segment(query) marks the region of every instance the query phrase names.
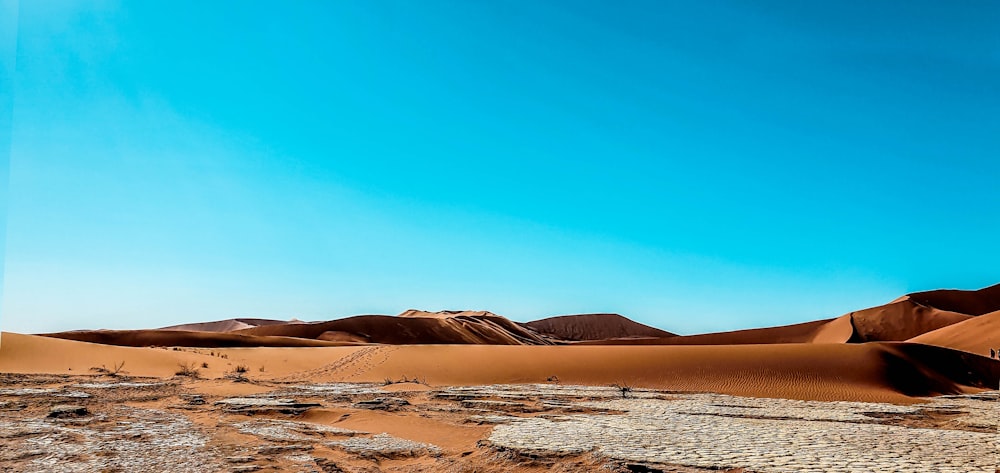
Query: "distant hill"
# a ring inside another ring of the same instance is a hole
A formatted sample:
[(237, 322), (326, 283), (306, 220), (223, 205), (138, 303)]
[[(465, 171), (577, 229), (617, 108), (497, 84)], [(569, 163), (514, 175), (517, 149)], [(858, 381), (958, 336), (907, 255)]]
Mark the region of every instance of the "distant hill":
[(296, 320), (286, 321), (269, 319), (251, 318), (235, 318), (216, 321), (184, 324), (177, 325), (160, 328), (159, 330), (192, 331), (219, 332), (227, 332), (260, 326), (269, 325), (295, 323), (300, 322)]
[(362, 315), (325, 322), (269, 325), (244, 329), (235, 332), (248, 335), (284, 336), (319, 340), (350, 341), (362, 341), (370, 343), (397, 344), (478, 344), (501, 345), (546, 345), (552, 342), (525, 328), (503, 317), (492, 315), (471, 315), (435, 313), (432, 317), (410, 313), (401, 317), (378, 315)]
[(653, 337), (669, 337), (675, 334), (636, 322), (618, 314), (580, 314), (557, 316), (533, 321), (521, 324), (543, 334), (558, 339), (568, 341), (583, 341), (622, 338)]

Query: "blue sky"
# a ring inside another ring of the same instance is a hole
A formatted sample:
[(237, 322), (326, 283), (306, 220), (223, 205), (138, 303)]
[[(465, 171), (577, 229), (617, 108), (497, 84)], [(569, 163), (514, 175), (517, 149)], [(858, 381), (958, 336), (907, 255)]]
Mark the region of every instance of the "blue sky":
[(1000, 182), (1000, 4), (993, 2), (802, 2), (766, 1), (632, 2), (204, 2), (3, 2), (0, 31), (7, 50), (0, 87), (0, 151), (10, 148), (2, 327), (5, 331), (38, 332), (82, 328), (136, 328), (244, 316), (317, 320), (362, 313), (397, 313), (405, 309), (487, 309), (520, 321), (566, 313), (613, 311), (681, 334), (808, 321), (886, 302), (905, 292), (942, 287), (976, 288), (999, 282)]

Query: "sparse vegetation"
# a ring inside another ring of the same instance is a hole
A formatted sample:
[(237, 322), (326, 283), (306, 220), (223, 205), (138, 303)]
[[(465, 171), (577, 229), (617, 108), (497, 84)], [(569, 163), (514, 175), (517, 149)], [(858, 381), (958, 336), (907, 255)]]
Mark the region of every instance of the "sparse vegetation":
[(249, 381), (245, 374), (250, 370), (246, 365), (242, 365), (242, 364), (235, 367), (231, 373), (227, 373), (225, 377), (234, 381), (235, 382), (247, 382)]
[(194, 362), (189, 363), (178, 363), (179, 369), (175, 373), (176, 376), (184, 376), (194, 378), (198, 378), (200, 375), (200, 371)]
[(124, 373), (123, 368), (125, 361), (121, 361), (121, 362), (113, 365), (111, 369), (102, 364), (101, 367), (93, 367), (89, 370), (108, 376), (115, 377), (120, 374)]
[(207, 362), (202, 362), (201, 367), (207, 369), (209, 366)]
[(428, 385), (425, 379), (422, 379), (418, 377), (413, 377), (411, 378), (404, 375), (398, 380), (394, 380), (390, 378), (385, 378), (382, 385), (388, 385), (404, 383), (411, 383), (424, 385)]
[(611, 386), (615, 388), (620, 391), (621, 395), (623, 399), (628, 398), (631, 394), (633, 390), (633, 387), (622, 382), (623, 383), (616, 383)]

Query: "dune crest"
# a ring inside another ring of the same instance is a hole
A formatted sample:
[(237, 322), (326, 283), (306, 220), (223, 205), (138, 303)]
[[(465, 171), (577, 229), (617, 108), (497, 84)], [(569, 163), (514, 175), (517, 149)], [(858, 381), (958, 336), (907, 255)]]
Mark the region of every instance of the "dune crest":
[(486, 310), (475, 311), (467, 310), (445, 310), (433, 312), (415, 309), (409, 309), (397, 315), (397, 317), (419, 317), (445, 319), (459, 317), (502, 317)]
[(296, 323), (301, 323), (296, 319), (286, 321), (270, 319), (250, 318), (235, 318), (216, 321), (184, 324), (163, 327), (157, 330), (193, 331), (216, 332), (229, 332), (258, 326), (279, 324)]
[(919, 304), (911, 299), (904, 299), (896, 302), (855, 312), (848, 314), (854, 329), (854, 334), (849, 342), (857, 343), (875, 341), (904, 341), (922, 334), (970, 319), (972, 316), (960, 313), (941, 310)]
[(907, 295), (897, 300), (908, 299), (922, 305), (936, 308), (944, 311), (955, 312), (976, 316), (994, 312), (1000, 310), (1000, 284), (976, 290), (963, 290), (949, 289), (918, 292)]

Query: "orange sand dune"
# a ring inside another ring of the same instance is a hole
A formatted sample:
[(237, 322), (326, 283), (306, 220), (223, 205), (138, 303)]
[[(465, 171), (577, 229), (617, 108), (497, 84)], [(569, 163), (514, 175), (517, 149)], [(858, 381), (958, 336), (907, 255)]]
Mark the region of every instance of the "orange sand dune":
[(694, 335), (629, 340), (623, 339), (580, 342), (584, 344), (610, 344), (623, 345), (627, 344), (646, 345), (736, 345), (759, 344), (794, 343), (846, 343), (853, 334), (853, 329), (849, 322), (839, 318), (815, 321), (783, 326)]
[(46, 334), (41, 336), (111, 345), (139, 347), (146, 346), (226, 347), (308, 347), (345, 345), (343, 343), (278, 336), (258, 336), (242, 334), (173, 330), (160, 329), (162, 330), (109, 330), (75, 331)]
[(469, 317), (481, 317), (485, 316), (492, 317), (501, 317), (489, 311), (455, 310), (446, 310), (433, 312), (415, 309), (409, 309), (397, 315), (400, 317), (413, 317), (436, 318), (442, 318), (444, 319), (464, 316)]
[(463, 344), (530, 345), (551, 343), (537, 334), (505, 318), (494, 315), (457, 315), (446, 317), (431, 317), (415, 316), (397, 317), (377, 315), (363, 315), (325, 322), (261, 326), (237, 331), (242, 334), (295, 337), (307, 339), (351, 339), (383, 344)]
[(962, 290), (938, 290), (914, 293), (903, 297), (897, 300), (909, 299), (919, 304), (947, 311), (956, 312), (972, 315), (981, 315), (1000, 310), (1000, 284), (972, 291)]
[(920, 305), (909, 299), (903, 298), (888, 304), (854, 312), (836, 318), (783, 326), (684, 336), (629, 340), (610, 340), (583, 342), (593, 344), (683, 345), (720, 345), (794, 343), (856, 343), (882, 341), (905, 341), (924, 333), (968, 320), (973, 316)]
[(989, 353), (990, 349), (1000, 350), (1000, 310), (990, 313), (977, 316), (962, 322), (951, 325), (913, 337), (910, 341), (920, 343), (940, 346), (985, 355)]
[(238, 318), (207, 322), (193, 323), (170, 326), (161, 328), (159, 330), (205, 331), (210, 332), (226, 332), (266, 325), (294, 323), (298, 321), (285, 321), (268, 319), (248, 318)]
[(537, 320), (521, 324), (539, 333), (563, 340), (573, 341), (588, 340), (597, 340), (617, 338), (652, 337), (665, 337), (676, 336), (676, 334), (638, 323), (618, 314), (581, 314), (558, 316)]
[(969, 315), (937, 309), (919, 304), (911, 299), (903, 299), (885, 305), (854, 312), (844, 317), (849, 317), (855, 330), (850, 342), (887, 341), (902, 341), (910, 339), (919, 335), (970, 319)]
[(5, 333), (0, 348), (0, 372), (83, 373), (90, 367), (124, 362), (130, 375), (171, 376), (180, 362), (203, 362), (209, 365), (202, 376), (218, 377), (236, 363), (248, 365), (254, 378), (309, 382), (346, 381), (379, 382), (387, 378), (418, 377), (433, 385), (473, 385), (503, 383), (539, 383), (556, 378), (564, 384), (606, 385), (620, 383), (657, 389), (707, 391), (741, 395), (805, 399), (910, 402), (914, 396), (967, 392), (996, 385), (1000, 377), (1000, 361), (946, 348), (908, 343), (742, 345), (727, 346), (555, 346), (423, 345), (307, 348), (214, 348), (212, 357), (206, 349), (169, 350), (158, 348), (118, 347), (44, 337)]

